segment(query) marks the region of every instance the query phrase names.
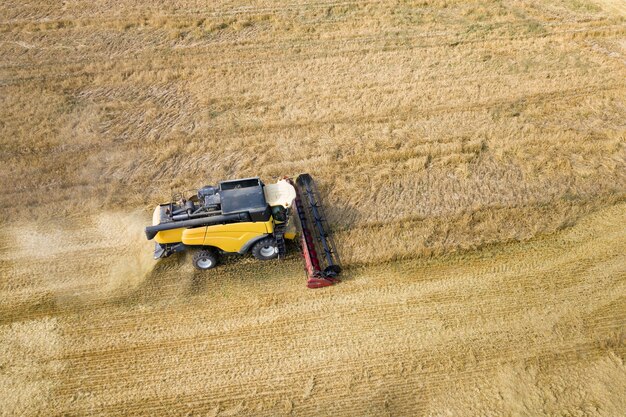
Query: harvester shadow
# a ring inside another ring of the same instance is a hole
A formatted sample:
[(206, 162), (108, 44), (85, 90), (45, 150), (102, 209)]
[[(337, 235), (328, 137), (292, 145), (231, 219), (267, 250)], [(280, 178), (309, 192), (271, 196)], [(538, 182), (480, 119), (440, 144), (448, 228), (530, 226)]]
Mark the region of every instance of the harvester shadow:
[(241, 256), (237, 255), (223, 255), (217, 268), (207, 271), (198, 271), (194, 270), (187, 282), (187, 294), (191, 296), (215, 293), (221, 293), (233, 291), (240, 292), (246, 292), (258, 290), (260, 286), (267, 288), (285, 283), (289, 276), (299, 272), (299, 254), (291, 250), (284, 260), (258, 261), (250, 255)]
[(189, 262), (185, 253), (176, 253), (169, 257), (156, 261), (154, 266), (145, 276), (139, 285), (131, 289), (117, 295), (111, 302), (115, 304), (141, 304), (154, 302), (163, 299), (170, 298), (180, 292), (178, 289), (180, 282), (190, 273)]
[(206, 293), (208, 288), (208, 279), (202, 271), (195, 271), (191, 277), (189, 282), (185, 291), (189, 296), (194, 296)]
[[(271, 292), (281, 287), (287, 287), (295, 284), (305, 286), (306, 275), (299, 245), (296, 241), (287, 241), (287, 256), (283, 260), (258, 261), (250, 255), (221, 255), (218, 267), (207, 271), (199, 271), (193, 268), (191, 261), (192, 253), (178, 253), (158, 261), (137, 287), (119, 294), (109, 301), (115, 304), (131, 305), (136, 304), (154, 304), (162, 301), (167, 302), (178, 299), (182, 301), (186, 299), (207, 296), (212, 298), (218, 296), (238, 297), (238, 294)], [(354, 272), (352, 268), (347, 268), (340, 278), (343, 282), (353, 280)]]
[(283, 260), (259, 261), (248, 255), (225, 255), (220, 258), (220, 263), (216, 268), (206, 271), (199, 271), (193, 268), (191, 261), (192, 253), (179, 253), (158, 261), (140, 284), (131, 290), (119, 294), (109, 301), (115, 304), (133, 305), (138, 304), (150, 304), (179, 299), (183, 300), (191, 298), (206, 296), (210, 297), (227, 294), (232, 297), (242, 293), (271, 291), (270, 288), (280, 285), (287, 285), (294, 276), (302, 276), (304, 282), (304, 274), (300, 255), (297, 247), (289, 248), (287, 257)]

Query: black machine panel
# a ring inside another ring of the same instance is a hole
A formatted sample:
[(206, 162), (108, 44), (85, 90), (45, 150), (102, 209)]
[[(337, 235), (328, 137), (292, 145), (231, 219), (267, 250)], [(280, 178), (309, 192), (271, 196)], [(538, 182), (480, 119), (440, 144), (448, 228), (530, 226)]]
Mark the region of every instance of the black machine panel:
[(223, 214), (248, 212), (253, 221), (268, 221), (271, 216), (271, 211), (269, 206), (266, 201), (263, 189), (263, 184), (258, 177), (245, 179), (219, 182), (220, 191), (221, 209)]

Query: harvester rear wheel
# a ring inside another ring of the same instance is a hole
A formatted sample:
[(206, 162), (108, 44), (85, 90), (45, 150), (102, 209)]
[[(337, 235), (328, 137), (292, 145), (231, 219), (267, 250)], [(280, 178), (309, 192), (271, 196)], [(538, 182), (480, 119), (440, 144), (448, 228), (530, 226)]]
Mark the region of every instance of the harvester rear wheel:
[(207, 270), (213, 268), (217, 265), (217, 256), (214, 250), (207, 249), (203, 249), (198, 251), (194, 254), (192, 262), (195, 268), (201, 270)]
[(275, 238), (271, 237), (267, 237), (255, 243), (251, 250), (254, 257), (259, 260), (269, 260), (277, 258), (278, 254), (278, 247)]

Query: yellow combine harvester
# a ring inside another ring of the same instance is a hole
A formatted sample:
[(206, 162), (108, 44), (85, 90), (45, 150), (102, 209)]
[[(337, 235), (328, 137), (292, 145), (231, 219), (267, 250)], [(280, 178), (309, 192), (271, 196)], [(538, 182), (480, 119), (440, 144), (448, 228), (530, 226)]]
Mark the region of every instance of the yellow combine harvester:
[(205, 186), (189, 197), (177, 196), (171, 202), (157, 206), (154, 211), (152, 225), (146, 228), (147, 239), (155, 239), (155, 259), (163, 258), (175, 253), (192, 248), (196, 249), (193, 258), (194, 267), (203, 270), (210, 269), (216, 266), (222, 253), (250, 253), (259, 260), (267, 260), (284, 257), (286, 252), (285, 239), (294, 239), (299, 234), (302, 254), (305, 262), (309, 288), (316, 288), (333, 284), (341, 270), (338, 255), (331, 237), (315, 185), (310, 175), (302, 174), (294, 179), (287, 178), (266, 186), (259, 178), (247, 178), (220, 182), (218, 186)]

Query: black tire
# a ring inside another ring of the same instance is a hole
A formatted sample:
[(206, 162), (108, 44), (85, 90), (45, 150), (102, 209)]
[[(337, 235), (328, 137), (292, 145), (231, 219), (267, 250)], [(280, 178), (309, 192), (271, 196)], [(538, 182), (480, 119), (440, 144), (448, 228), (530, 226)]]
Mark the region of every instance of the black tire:
[(260, 240), (254, 244), (251, 250), (252, 254), (256, 259), (261, 260), (269, 260), (274, 259), (278, 257), (278, 249), (277, 244), (275, 238), (271, 237), (267, 237)]
[(215, 251), (208, 249), (203, 249), (196, 252), (193, 257), (192, 262), (195, 268), (201, 270), (206, 270), (214, 268), (217, 264), (218, 260)]

